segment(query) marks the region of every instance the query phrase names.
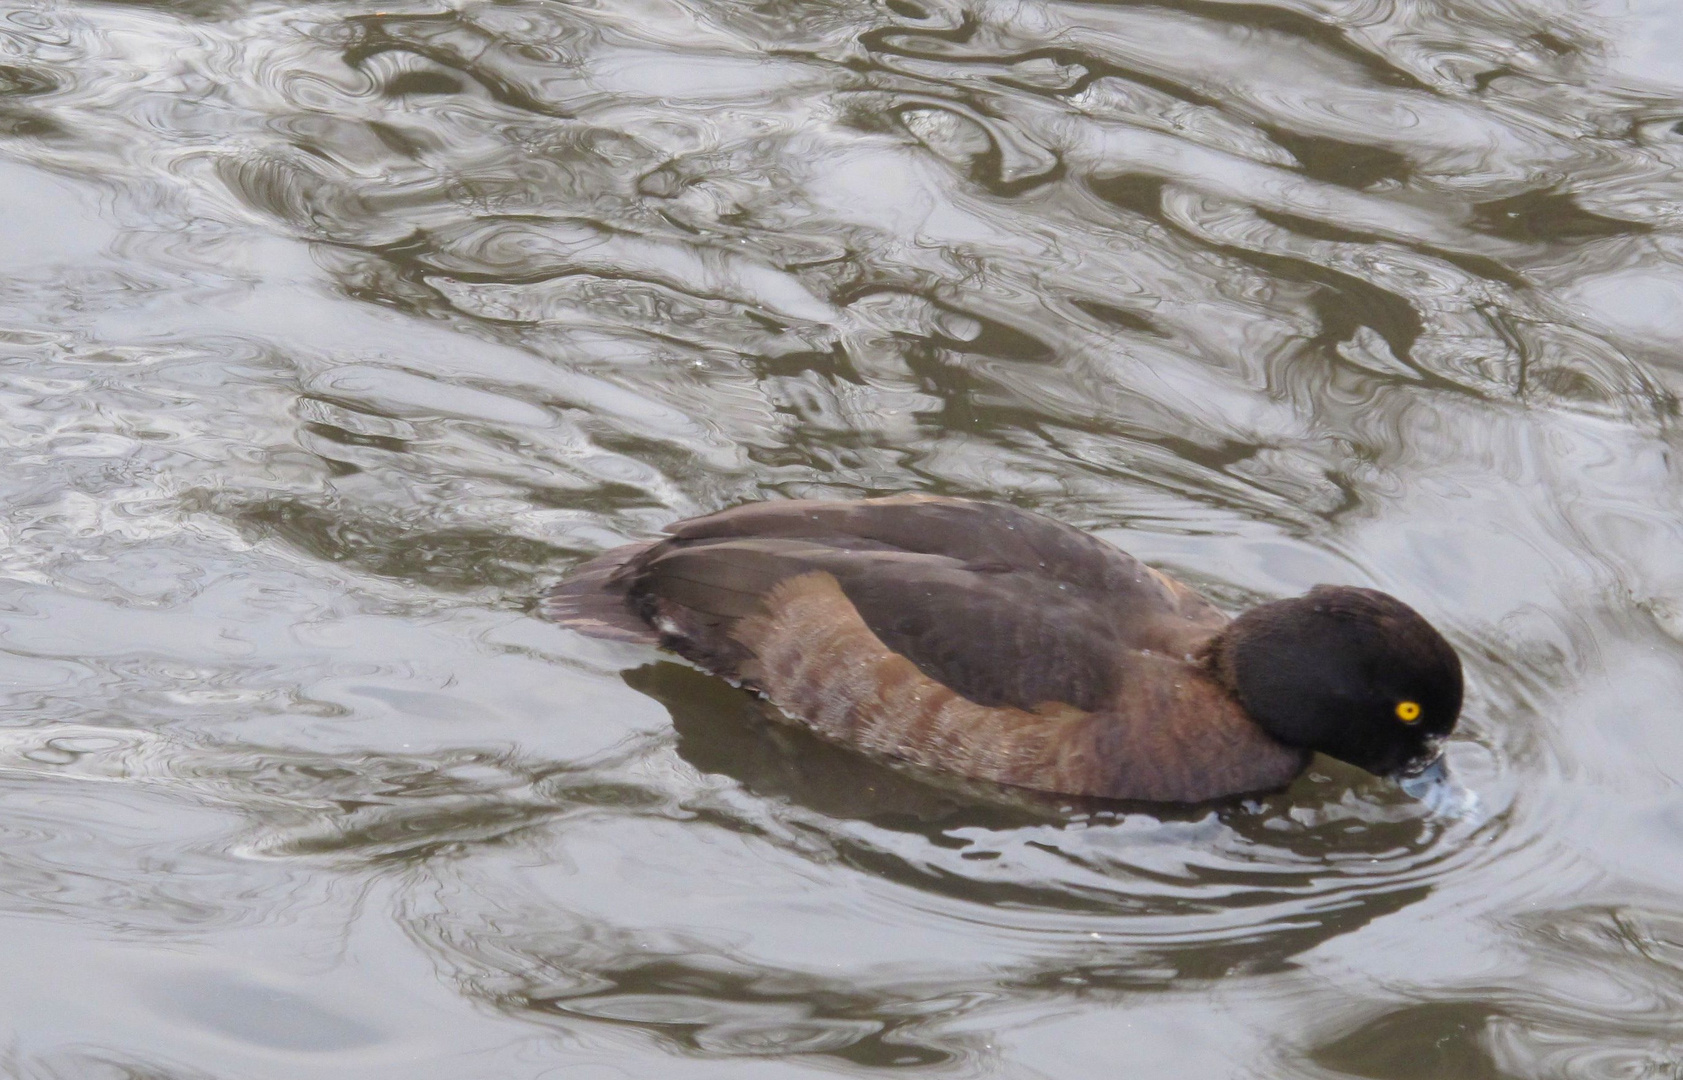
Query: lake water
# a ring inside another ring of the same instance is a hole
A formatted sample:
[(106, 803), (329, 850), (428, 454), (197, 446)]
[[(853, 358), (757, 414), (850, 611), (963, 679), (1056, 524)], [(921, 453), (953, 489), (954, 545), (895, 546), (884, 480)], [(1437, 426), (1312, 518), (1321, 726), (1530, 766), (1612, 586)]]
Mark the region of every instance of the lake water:
[[(0, 1074), (29, 1080), (406, 1080), (838, 1077), (1648, 1078), (1683, 1078), (1683, 356), (1683, 11), (1667, 0), (1173, 0), (1084, 4), (1039, 0), (16, 1), (0, 15)], [(1325, 760), (1282, 795), (1208, 810), (1059, 812), (928, 785), (778, 727), (729, 687), (644, 650), (586, 640), (531, 617), (530, 597), (583, 557), (682, 517), (753, 499), (911, 491), (1002, 498), (1093, 530), (1237, 607), (1330, 580), (1392, 590), (1441, 626), (1467, 662), (1470, 700), (1448, 758), (1477, 807), (1435, 814), (1388, 784)]]

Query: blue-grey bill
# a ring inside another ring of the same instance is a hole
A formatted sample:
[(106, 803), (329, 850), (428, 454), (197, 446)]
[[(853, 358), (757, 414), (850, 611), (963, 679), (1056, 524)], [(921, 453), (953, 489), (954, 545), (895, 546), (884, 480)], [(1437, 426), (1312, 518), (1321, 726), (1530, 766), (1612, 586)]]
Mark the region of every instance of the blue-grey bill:
[(1444, 757), (1440, 755), (1419, 772), (1400, 778), (1398, 782), (1403, 791), (1420, 802), (1435, 815), (1463, 819), (1474, 815), (1480, 806), (1476, 794), (1460, 785), (1450, 774)]

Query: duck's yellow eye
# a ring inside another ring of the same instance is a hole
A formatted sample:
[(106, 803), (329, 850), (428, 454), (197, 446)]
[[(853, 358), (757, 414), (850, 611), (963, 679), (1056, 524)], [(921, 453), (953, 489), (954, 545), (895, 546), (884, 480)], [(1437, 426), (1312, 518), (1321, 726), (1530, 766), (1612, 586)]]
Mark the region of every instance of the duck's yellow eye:
[(1419, 720), (1422, 712), (1421, 708), (1415, 701), (1402, 701), (1395, 707), (1395, 716), (1404, 723), (1413, 724)]

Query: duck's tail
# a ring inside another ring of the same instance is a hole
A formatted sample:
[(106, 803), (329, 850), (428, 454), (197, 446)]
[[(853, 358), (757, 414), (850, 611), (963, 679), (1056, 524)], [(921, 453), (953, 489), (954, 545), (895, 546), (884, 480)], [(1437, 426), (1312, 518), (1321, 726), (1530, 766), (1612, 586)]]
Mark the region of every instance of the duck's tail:
[(570, 628), (591, 637), (657, 646), (660, 635), (627, 607), (624, 584), (610, 580), (616, 570), (654, 545), (658, 541), (646, 541), (615, 548), (577, 567), (563, 580), (540, 595), (536, 611), (540, 617)]

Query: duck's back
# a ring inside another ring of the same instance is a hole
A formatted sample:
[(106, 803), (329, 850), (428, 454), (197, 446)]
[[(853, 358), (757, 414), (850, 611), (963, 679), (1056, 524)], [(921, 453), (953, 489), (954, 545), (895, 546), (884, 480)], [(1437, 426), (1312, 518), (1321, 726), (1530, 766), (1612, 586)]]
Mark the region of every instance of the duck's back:
[(968, 776), (1071, 794), (1189, 801), (1283, 785), (1302, 767), (1303, 755), (1269, 740), (1189, 656), (1227, 620), (1203, 598), (1102, 541), (1060, 523), (1010, 507), (920, 495), (847, 502), (798, 501), (754, 504), (674, 525), (669, 539), (621, 548), (588, 564), (544, 597), (544, 615), (592, 634), (660, 644), (763, 694), (790, 716), (839, 741)]

